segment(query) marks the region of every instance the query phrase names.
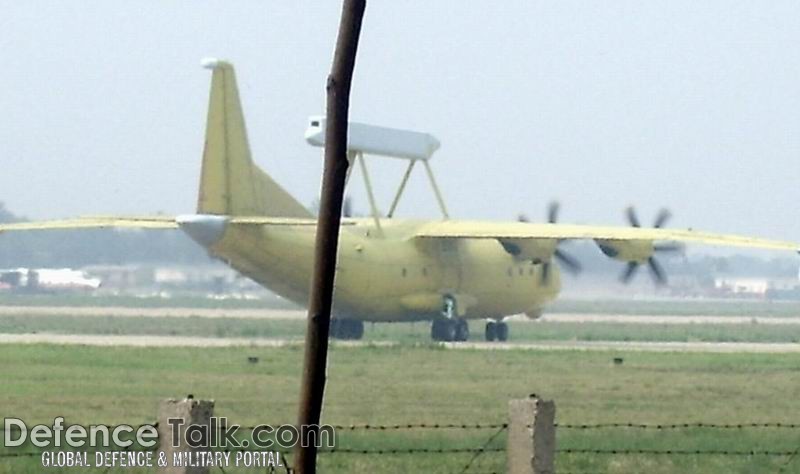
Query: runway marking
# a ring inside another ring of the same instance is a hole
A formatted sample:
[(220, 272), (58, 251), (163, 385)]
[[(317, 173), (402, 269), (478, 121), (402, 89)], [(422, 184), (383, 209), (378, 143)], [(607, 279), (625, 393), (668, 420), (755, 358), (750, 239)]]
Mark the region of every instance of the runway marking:
[(562, 313), (560, 314), (547, 314), (536, 320), (546, 322), (587, 323), (649, 324), (718, 324), (725, 325), (748, 324), (783, 325), (800, 325), (800, 317), (785, 316), (781, 317), (759, 316), (754, 317), (744, 316), (692, 315), (656, 315), (638, 314), (626, 315), (583, 313)]
[[(228, 309), (220, 308), (188, 308), (184, 307), (170, 308), (161, 307), (151, 308), (74, 306), (0, 306), (0, 317), (9, 316), (41, 317), (48, 316), (101, 317), (141, 317), (145, 318), (182, 317), (258, 319), (283, 320), (301, 320), (306, 318), (306, 310), (251, 308)], [(523, 316), (510, 317), (510, 321), (532, 323), (542, 322), (581, 323), (650, 324), (718, 324), (722, 325), (751, 324), (778, 325), (800, 325), (800, 317), (784, 316), (742, 316), (696, 315), (659, 315), (637, 314), (626, 315), (591, 313), (550, 313), (532, 321)]]
[[(517, 350), (540, 351), (566, 350), (591, 351), (691, 352), (726, 353), (800, 353), (800, 344), (784, 343), (710, 342), (643, 342), (589, 341), (544, 341), (532, 343), (463, 342), (457, 343), (440, 343), (443, 347), (453, 350)], [(73, 335), (36, 333), (38, 334), (0, 334), (0, 344), (50, 344), (95, 346), (164, 347), (278, 347), (299, 346), (303, 344), (303, 339), (277, 339), (219, 338), (131, 335)], [(333, 341), (333, 347), (366, 347), (370, 346), (391, 347), (401, 345), (393, 341)], [(428, 345), (420, 343), (417, 347), (424, 347)]]
[(507, 343), (487, 342), (445, 343), (446, 348), (460, 350), (470, 349), (481, 350), (519, 350), (542, 351), (558, 350), (581, 351), (628, 351), (651, 352), (696, 352), (719, 353), (800, 353), (800, 344), (786, 343), (717, 342), (640, 342), (618, 341), (544, 341), (533, 343)]
[[(49, 344), (72, 345), (100, 346), (161, 347), (239, 347), (243, 346), (256, 347), (277, 347), (300, 346), (305, 342), (302, 338), (292, 339), (276, 339), (262, 338), (258, 339), (238, 338), (222, 338), (179, 336), (119, 335), (50, 334), (45, 333), (29, 334), (10, 334), (0, 333), (0, 344)], [(334, 341), (332, 345), (345, 347), (374, 346), (392, 346), (398, 343), (390, 341)]]

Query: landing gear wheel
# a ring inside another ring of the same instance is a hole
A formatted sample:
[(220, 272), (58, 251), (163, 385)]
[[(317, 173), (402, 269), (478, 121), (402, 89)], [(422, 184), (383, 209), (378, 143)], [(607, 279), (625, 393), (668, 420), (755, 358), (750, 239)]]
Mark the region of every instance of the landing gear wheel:
[(350, 335), (350, 339), (357, 340), (362, 339), (364, 331), (364, 326), (363, 321), (357, 320), (349, 320), (351, 328)]
[(463, 319), (459, 319), (455, 321), (455, 336), (454, 341), (467, 341), (469, 338), (469, 326), (467, 321)]
[(485, 328), (485, 341), (491, 342), (497, 339), (497, 323), (494, 321), (487, 321)]
[(449, 342), (456, 340), (456, 320), (444, 320), (444, 324), (442, 326), (442, 340)]
[(347, 340), (358, 340), (362, 338), (364, 330), (363, 322), (359, 320), (335, 318), (331, 320), (330, 332), (330, 336), (336, 339)]
[(448, 342), (456, 340), (457, 330), (457, 320), (445, 319), (437, 319), (433, 321), (431, 328), (431, 336), (434, 341), (443, 341)]
[(437, 341), (443, 341), (443, 332), (442, 327), (446, 322), (446, 320), (439, 319), (435, 319), (432, 323), (431, 328), (431, 336), (432, 340)]
[(329, 335), (330, 338), (338, 339), (340, 336), (339, 337), (340, 329), (340, 320), (336, 318), (332, 318), (330, 322)]
[(508, 325), (504, 322), (498, 322), (496, 328), (496, 332), (497, 340), (503, 342), (508, 340)]

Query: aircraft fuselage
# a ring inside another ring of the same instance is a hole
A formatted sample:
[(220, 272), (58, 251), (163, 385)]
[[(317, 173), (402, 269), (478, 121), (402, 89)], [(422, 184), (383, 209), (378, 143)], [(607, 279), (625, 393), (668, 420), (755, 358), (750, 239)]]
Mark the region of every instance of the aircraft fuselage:
[[(334, 310), (338, 317), (372, 321), (400, 321), (431, 320), (441, 315), (444, 297), (449, 296), (455, 299), (459, 316), (467, 319), (488, 318), (498, 319), (508, 315), (525, 313), (535, 317), (544, 305), (555, 298), (560, 290), (560, 279), (555, 264), (545, 282), (541, 277), (541, 265), (516, 259), (507, 253), (497, 241), (490, 239), (443, 239), (423, 240), (413, 238), (414, 232), (423, 222), (391, 219), (382, 220), (380, 231), (371, 219), (356, 219), (341, 228), (337, 268)], [(306, 304), (314, 256), (315, 226), (263, 226), (247, 228), (228, 226), (219, 240), (209, 246), (210, 252), (244, 274), (282, 296), (300, 304)]]

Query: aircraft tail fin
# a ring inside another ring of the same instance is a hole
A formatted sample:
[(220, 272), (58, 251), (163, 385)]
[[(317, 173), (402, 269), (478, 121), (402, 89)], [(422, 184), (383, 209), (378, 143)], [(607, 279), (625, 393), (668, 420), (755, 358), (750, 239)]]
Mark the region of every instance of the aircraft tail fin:
[(197, 212), (203, 214), (284, 217), (309, 217), (313, 215), (252, 161), (233, 65), (224, 61), (213, 59), (203, 60), (203, 66), (213, 70)]

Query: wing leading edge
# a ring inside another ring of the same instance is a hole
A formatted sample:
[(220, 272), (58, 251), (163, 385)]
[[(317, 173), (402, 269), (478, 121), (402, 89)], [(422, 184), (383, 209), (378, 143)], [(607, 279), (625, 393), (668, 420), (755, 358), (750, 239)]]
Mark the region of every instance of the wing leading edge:
[[(183, 223), (191, 221), (197, 215), (175, 216), (87, 216), (68, 219), (0, 224), (0, 233), (15, 231), (60, 230), (95, 229), (110, 228), (149, 229), (179, 229)], [(293, 218), (250, 216), (218, 216), (224, 219), (228, 224), (239, 225), (301, 226), (317, 225), (316, 219), (306, 218)]]
[(671, 241), (694, 242), (710, 245), (718, 245), (780, 250), (800, 251), (800, 243), (692, 230), (578, 225), (534, 223), (499, 223), (468, 221), (440, 221), (424, 225), (413, 236), (420, 239), (453, 238), (511, 240), (566, 240), (589, 239), (599, 241), (637, 242), (644, 241)]

